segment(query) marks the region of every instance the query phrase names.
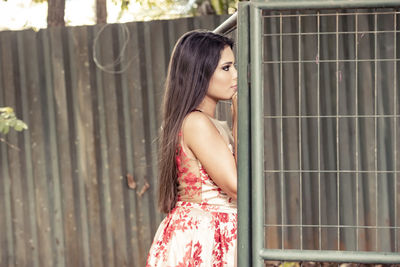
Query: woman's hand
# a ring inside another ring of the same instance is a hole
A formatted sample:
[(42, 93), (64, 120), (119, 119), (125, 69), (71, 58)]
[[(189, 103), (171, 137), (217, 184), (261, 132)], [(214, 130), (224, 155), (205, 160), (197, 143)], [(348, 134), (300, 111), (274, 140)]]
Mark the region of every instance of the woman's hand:
[(232, 97), (232, 106), (231, 104), (232, 117), (233, 121), (235, 119), (237, 119), (237, 92), (235, 92)]
[(238, 108), (237, 103), (237, 93), (236, 91), (232, 97), (232, 103), (231, 107), (232, 113), (232, 132), (234, 140), (234, 150), (235, 161), (237, 165), (237, 149), (238, 145), (237, 134), (237, 117), (238, 111), (237, 113)]

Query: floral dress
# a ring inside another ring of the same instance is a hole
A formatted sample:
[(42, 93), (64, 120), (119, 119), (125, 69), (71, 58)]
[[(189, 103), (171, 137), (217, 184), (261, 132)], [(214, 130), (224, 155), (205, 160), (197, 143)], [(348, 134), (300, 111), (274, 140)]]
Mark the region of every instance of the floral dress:
[[(212, 180), (197, 159), (189, 158), (180, 144), (176, 156), (176, 161), (178, 169), (178, 199), (176, 205), (173, 209), (161, 223), (155, 235), (147, 260), (147, 266), (170, 267), (183, 266), (187, 267), (202, 266), (236, 266), (237, 220), (237, 214), (236, 201), (227, 196)], [(226, 123), (210, 118), (226, 141), (232, 152), (231, 144), (232, 138)]]

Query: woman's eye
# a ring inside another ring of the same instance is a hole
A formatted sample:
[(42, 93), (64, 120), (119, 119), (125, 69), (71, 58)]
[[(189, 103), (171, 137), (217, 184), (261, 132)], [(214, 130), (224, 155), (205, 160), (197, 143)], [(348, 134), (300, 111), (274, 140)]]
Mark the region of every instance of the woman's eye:
[(221, 68), (225, 71), (229, 71), (230, 66), (228, 65)]

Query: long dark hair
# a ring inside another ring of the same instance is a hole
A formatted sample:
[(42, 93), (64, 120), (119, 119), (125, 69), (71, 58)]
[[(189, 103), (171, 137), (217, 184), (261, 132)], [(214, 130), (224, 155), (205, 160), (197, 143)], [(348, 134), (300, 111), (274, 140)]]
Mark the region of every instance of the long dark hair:
[(178, 135), (183, 121), (186, 115), (193, 111), (202, 101), (206, 95), (210, 80), (217, 66), (220, 59), (221, 52), (226, 46), (233, 47), (233, 41), (226, 37), (207, 31), (192, 31), (183, 35), (178, 41), (175, 46), (170, 60), (163, 102), (163, 117), (160, 137), (159, 166), (159, 207), (161, 211), (167, 213), (173, 209), (176, 203), (177, 191), (177, 169), (175, 159), (176, 151), (179, 139)]

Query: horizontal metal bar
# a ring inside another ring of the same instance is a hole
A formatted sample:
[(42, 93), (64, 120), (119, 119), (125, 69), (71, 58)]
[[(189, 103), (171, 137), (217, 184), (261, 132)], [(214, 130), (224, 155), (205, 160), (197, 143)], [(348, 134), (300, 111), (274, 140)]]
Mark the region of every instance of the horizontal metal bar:
[(341, 228), (360, 229), (400, 229), (400, 226), (366, 226), (346, 225), (313, 225), (303, 224), (299, 225), (295, 224), (264, 224), (264, 227), (289, 227), (287, 228), (293, 227), (312, 228), (320, 228), (318, 227), (325, 228)]
[(375, 8), (396, 7), (400, 5), (399, 0), (388, 0), (384, 1), (370, 0), (354, 0), (350, 1), (346, 0), (324, 1), (318, 0), (300, 1), (288, 0), (269, 0), (267, 3), (266, 0), (251, 0), (251, 5), (257, 7), (261, 9), (287, 10), (300, 9), (322, 9), (345, 8)]
[(377, 170), (368, 171), (358, 170), (359, 171), (355, 170), (264, 170), (264, 173), (370, 173), (387, 174), (387, 173), (391, 174), (400, 173), (400, 170), (387, 171)]
[(392, 33), (399, 33), (400, 31), (400, 30), (380, 30), (382, 31), (376, 30), (378, 31), (346, 31), (340, 32), (342, 31), (337, 31), (313, 32), (297, 32), (277, 33), (264, 33), (263, 36), (266, 37), (273, 36), (271, 37), (290, 36), (303, 36), (314, 35), (316, 36), (321, 35), (319, 36), (326, 35), (347, 34), (351, 35), (358, 34), (362, 35), (363, 34), (371, 34)]
[(270, 250), (265, 248), (260, 251), (260, 256), (265, 260), (293, 261), (316, 261), (335, 262), (358, 263), (364, 263), (387, 264), (400, 263), (400, 253), (376, 252), (350, 251), (340, 251), (318, 250)]
[(264, 115), (264, 119), (290, 119), (309, 118), (400, 118), (400, 114), (398, 115), (289, 115), (281, 116), (275, 115), (277, 116), (271, 115)]
[(333, 13), (305, 14), (287, 14), (281, 15), (281, 14), (264, 15), (261, 17), (266, 18), (279, 18), (282, 16), (282, 18), (293, 17), (297, 17), (295, 18), (302, 17), (316, 17), (337, 16), (344, 16), (365, 15), (391, 15), (400, 14), (400, 12), (398, 11), (383, 11), (381, 12), (350, 12), (346, 13), (338, 12)]
[(237, 12), (236, 12), (226, 20), (213, 31), (214, 33), (223, 34), (227, 34), (236, 29), (237, 21)]
[(264, 61), (261, 63), (266, 64), (275, 64), (302, 63), (312, 63), (316, 64), (323, 63), (334, 63), (338, 62), (341, 63), (352, 62), (356, 63), (361, 62), (368, 62), (372, 63), (379, 62), (399, 62), (400, 60), (400, 59), (396, 59), (392, 58), (390, 59), (358, 59), (354, 60), (348, 59), (328, 60), (322, 60), (318, 59), (314, 60), (296, 60), (276, 61)]

